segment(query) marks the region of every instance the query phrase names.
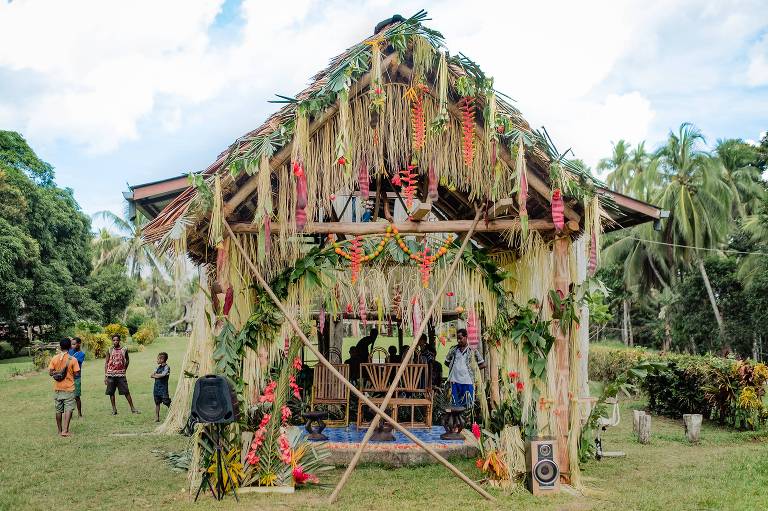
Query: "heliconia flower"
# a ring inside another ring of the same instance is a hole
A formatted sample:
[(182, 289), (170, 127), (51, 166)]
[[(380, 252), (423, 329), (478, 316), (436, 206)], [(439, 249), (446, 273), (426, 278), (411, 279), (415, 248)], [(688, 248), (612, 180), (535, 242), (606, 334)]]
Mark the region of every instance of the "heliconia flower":
[(524, 389), (524, 383), (521, 381), (517, 381), (516, 384), (516, 388), (518, 392), (522, 392)]
[(561, 192), (557, 187), (552, 193), (551, 204), (551, 211), (553, 222), (555, 227), (558, 231), (562, 231), (564, 227), (564, 204)]
[(297, 162), (293, 162), (293, 171), (294, 175), (298, 177), (303, 175), (304, 173), (303, 167), (302, 167), (301, 163)]
[(400, 186), (402, 182), (401, 180), (400, 173), (398, 172), (396, 173), (395, 173), (391, 179), (391, 181), (392, 185), (396, 186)]
[(508, 375), (510, 379), (516, 379), (519, 377), (519, 373), (518, 373), (515, 371), (509, 371)]
[(473, 423), (472, 426), (472, 433), (475, 437), (478, 441), (481, 437), (481, 431), (479, 426), (477, 423)]
[(293, 470), (293, 477), (295, 484), (300, 485), (305, 484), (309, 482), (315, 484), (319, 483), (317, 476), (304, 471), (303, 465), (297, 465)]
[(297, 357), (294, 358), (293, 363), (293, 368), (299, 371), (302, 369), (302, 363), (301, 358), (297, 356)]

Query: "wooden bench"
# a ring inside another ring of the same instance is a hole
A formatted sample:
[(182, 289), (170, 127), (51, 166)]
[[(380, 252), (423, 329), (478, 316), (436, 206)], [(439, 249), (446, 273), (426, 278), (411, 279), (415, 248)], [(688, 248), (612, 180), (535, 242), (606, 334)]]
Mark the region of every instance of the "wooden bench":
[[(432, 428), (432, 395), (427, 364), (408, 364), (387, 408), (392, 410), (392, 417), (397, 419), (399, 410), (403, 408), (410, 408), (410, 421), (400, 423), (408, 427), (421, 427)], [(373, 363), (361, 364), (361, 372), (364, 382), (362, 389), (377, 406), (383, 403), (384, 397), (396, 374), (400, 364), (390, 363), (379, 364)], [(363, 408), (366, 404), (358, 400), (357, 424), (358, 428), (368, 424), (363, 418)], [(424, 407), (424, 421), (415, 421), (415, 409)]]
[[(329, 420), (325, 422), (329, 425), (342, 425), (346, 427), (349, 423), (350, 391), (345, 385), (322, 364), (318, 364), (314, 369), (312, 390), (311, 395), (311, 410), (315, 410), (315, 405), (340, 405), (344, 410), (344, 418), (341, 420)], [(348, 380), (350, 368), (348, 364), (331, 364)]]

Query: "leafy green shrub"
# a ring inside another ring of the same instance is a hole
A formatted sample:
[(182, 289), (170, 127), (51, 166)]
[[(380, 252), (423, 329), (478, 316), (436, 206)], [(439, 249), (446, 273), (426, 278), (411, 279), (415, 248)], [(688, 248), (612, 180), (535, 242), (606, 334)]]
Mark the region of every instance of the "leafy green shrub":
[(126, 349), (128, 353), (132, 353), (143, 352), (145, 349), (144, 345), (131, 343), (133, 344), (129, 344), (125, 345), (125, 349)]
[(75, 331), (77, 336), (81, 336), (80, 334), (88, 332), (89, 333), (99, 333), (103, 332), (103, 328), (98, 322), (90, 320), (78, 320), (75, 325)]
[(83, 351), (85, 351), (87, 356), (91, 356), (95, 358), (105, 358), (108, 350), (111, 345), (110, 337), (105, 333), (93, 333), (85, 331), (86, 332), (79, 332), (79, 337), (81, 338), (83, 346)]
[(641, 386), (648, 396), (648, 408), (652, 413), (677, 418), (687, 413), (699, 413), (722, 425), (738, 429), (757, 429), (768, 424), (768, 411), (763, 401), (766, 390), (765, 385), (768, 380), (768, 367), (750, 362), (710, 356), (698, 356), (674, 354), (664, 355), (639, 349), (610, 348), (601, 346), (590, 346), (589, 379), (612, 382), (623, 372), (641, 362), (667, 361), (666, 367), (645, 376)]
[(142, 325), (148, 321), (149, 317), (144, 307), (131, 307), (128, 312), (126, 323), (129, 333), (132, 336), (139, 330)]
[(50, 363), (52, 357), (51, 353), (45, 350), (38, 350), (33, 354), (32, 359), (34, 365), (38, 370), (47, 369)]
[(159, 329), (156, 320), (149, 320), (144, 323), (132, 337), (135, 342), (142, 345), (149, 345), (159, 336)]
[(110, 324), (104, 327), (104, 335), (105, 333), (110, 340), (114, 335), (120, 335), (121, 340), (125, 341), (129, 336), (129, 332), (128, 328), (118, 323), (113, 323), (115, 324)]
[(6, 341), (0, 341), (0, 359), (12, 358), (16, 354), (12, 344)]

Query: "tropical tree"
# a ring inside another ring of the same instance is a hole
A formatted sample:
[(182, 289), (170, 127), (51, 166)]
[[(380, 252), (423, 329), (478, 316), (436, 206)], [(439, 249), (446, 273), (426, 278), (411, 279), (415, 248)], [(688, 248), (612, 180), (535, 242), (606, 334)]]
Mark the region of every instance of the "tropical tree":
[(622, 139), (613, 144), (613, 151), (611, 157), (601, 159), (597, 165), (597, 170), (602, 172), (609, 171), (606, 180), (607, 184), (613, 189), (622, 193), (627, 193), (632, 179), (631, 156), (631, 145)]
[(93, 215), (93, 219), (109, 222), (114, 232), (104, 229), (100, 230), (93, 242), (96, 259), (93, 265), (97, 268), (107, 264), (124, 264), (129, 276), (137, 280), (141, 280), (142, 276), (156, 273), (167, 280), (169, 263), (165, 258), (158, 255), (152, 245), (144, 243), (141, 236), (142, 229), (148, 222), (145, 218), (137, 214), (135, 221), (127, 220), (108, 210), (98, 212)]
[(676, 133), (670, 132), (666, 144), (656, 152), (663, 184), (655, 203), (670, 213), (661, 235), (669, 264), (674, 270), (671, 274), (673, 278), (687, 266), (695, 265), (700, 271), (721, 336), (725, 341), (725, 330), (723, 320), (704, 265), (703, 257), (707, 250), (719, 248), (726, 239), (731, 227), (731, 209), (733, 201), (733, 190), (725, 178), (722, 163), (699, 148), (706, 141), (700, 131), (690, 123), (683, 123)]
[(733, 199), (733, 216), (744, 219), (748, 214), (755, 213), (760, 205), (760, 200), (765, 193), (765, 185), (761, 177), (761, 171), (757, 168), (758, 152), (755, 148), (739, 139), (719, 139), (717, 143), (715, 152), (722, 166), (722, 172), (725, 180), (729, 185)]

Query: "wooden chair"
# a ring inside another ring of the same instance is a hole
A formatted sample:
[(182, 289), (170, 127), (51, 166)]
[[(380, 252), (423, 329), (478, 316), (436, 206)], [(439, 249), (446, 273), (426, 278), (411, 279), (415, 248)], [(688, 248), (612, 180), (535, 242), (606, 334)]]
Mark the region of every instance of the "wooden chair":
[(369, 362), (379, 364), (383, 364), (387, 362), (388, 352), (383, 347), (379, 346), (373, 349), (369, 357)]
[[(324, 365), (318, 364), (314, 370), (311, 398), (311, 410), (315, 410), (315, 405), (336, 405), (341, 406), (344, 410), (344, 418), (341, 420), (329, 420), (325, 422), (329, 425), (342, 425), (345, 427), (349, 424), (350, 393), (349, 389), (334, 375)], [(338, 370), (346, 379), (349, 379), (349, 371), (350, 369), (348, 364), (333, 364), (334, 368)]]
[[(428, 369), (426, 364), (408, 364), (389, 404), (392, 410), (392, 417), (398, 418), (398, 412), (401, 407), (411, 408), (410, 422), (404, 423), (411, 427), (423, 427), (432, 428), (432, 397), (430, 387), (426, 377)], [(384, 397), (397, 372), (399, 364), (361, 364), (361, 371), (365, 378), (365, 383), (362, 390), (369, 394), (369, 398), (377, 405), (383, 402)], [(357, 423), (358, 429), (366, 423), (363, 416), (363, 406), (366, 404), (359, 400), (358, 404)], [(415, 417), (415, 408), (425, 407), (425, 416), (423, 422), (416, 422)]]

